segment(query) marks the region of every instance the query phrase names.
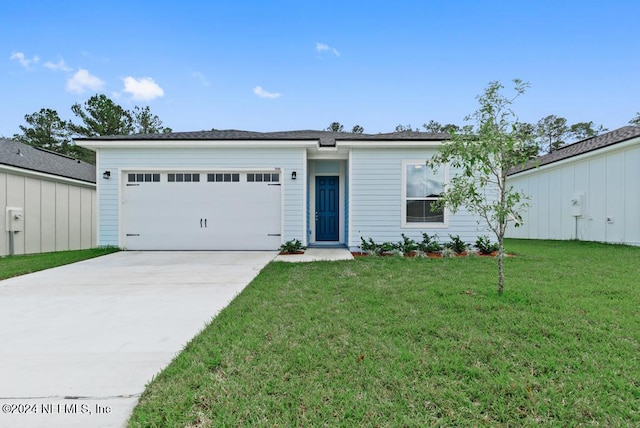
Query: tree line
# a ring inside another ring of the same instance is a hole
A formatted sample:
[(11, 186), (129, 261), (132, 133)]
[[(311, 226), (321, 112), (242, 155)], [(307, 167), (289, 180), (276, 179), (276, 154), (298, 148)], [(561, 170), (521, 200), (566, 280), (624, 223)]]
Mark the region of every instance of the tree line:
[[(95, 164), (95, 155), (92, 151), (73, 145), (73, 138), (120, 135), (170, 133), (172, 129), (164, 126), (162, 120), (151, 112), (150, 106), (136, 107), (128, 111), (103, 94), (96, 94), (82, 104), (76, 103), (71, 106), (71, 111), (80, 122), (62, 120), (56, 110), (45, 108), (24, 116), (26, 125), (20, 125), (21, 134), (15, 134), (12, 139), (37, 147), (56, 152)], [(594, 125), (593, 121), (569, 124), (566, 118), (554, 115), (550, 115), (541, 119), (536, 123), (519, 123), (519, 132), (527, 137), (527, 148), (531, 155), (553, 152), (567, 143), (595, 136), (608, 130), (601, 125)], [(422, 129), (400, 124), (395, 127), (395, 132), (414, 132), (446, 133), (453, 134), (463, 132), (463, 127), (450, 123), (442, 124), (434, 119), (422, 124)], [(325, 130), (333, 132), (346, 132), (344, 125), (339, 122), (332, 122)], [(355, 124), (349, 132), (356, 134), (364, 134), (364, 127)], [(640, 111), (628, 123), (640, 126)]]
[(95, 153), (89, 150), (73, 144), (73, 137), (91, 137), (117, 135), (146, 134), (165, 133), (172, 132), (171, 128), (165, 127), (159, 117), (152, 113), (149, 106), (140, 107), (136, 106), (131, 110), (125, 109), (103, 94), (96, 94), (82, 104), (76, 103), (71, 106), (71, 111), (80, 122), (66, 121), (61, 118), (56, 110), (45, 108), (33, 113), (23, 116), (27, 125), (20, 125), (21, 134), (14, 134), (13, 139), (23, 143), (86, 161), (90, 163), (95, 163)]
[[(550, 153), (569, 143), (596, 136), (609, 130), (601, 125), (595, 125), (593, 121), (569, 124), (566, 118), (555, 115), (549, 115), (534, 123), (518, 122), (519, 133), (527, 136), (527, 146), (530, 154), (543, 154)], [(450, 134), (463, 132), (463, 127), (451, 123), (443, 124), (434, 120), (422, 124), (422, 128), (413, 128), (410, 124), (406, 125), (400, 124), (396, 126), (394, 132), (413, 132), (446, 133)], [(345, 132), (344, 127), (340, 122), (332, 122), (325, 130), (335, 132)], [(640, 126), (640, 111), (628, 123), (633, 125)], [(359, 125), (355, 125), (350, 132), (360, 134), (364, 132), (364, 128)]]

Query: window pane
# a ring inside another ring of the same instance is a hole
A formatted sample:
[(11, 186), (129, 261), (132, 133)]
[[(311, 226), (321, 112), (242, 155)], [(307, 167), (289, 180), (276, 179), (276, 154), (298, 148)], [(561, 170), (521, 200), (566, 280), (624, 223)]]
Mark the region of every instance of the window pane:
[(274, 182), (279, 182), (279, 174), (277, 173), (273, 173), (275, 174), (271, 174), (271, 180)]
[(144, 174), (140, 173), (138, 174), (136, 174), (136, 181), (139, 182), (144, 182)]
[(168, 174), (168, 182), (175, 182), (175, 174)]
[(214, 182), (214, 174), (207, 174), (207, 181), (210, 182)]
[(184, 174), (184, 181), (187, 182), (191, 182), (192, 176), (191, 174)]
[(248, 173), (247, 176), (247, 182), (254, 182), (254, 176), (256, 176), (252, 173)]
[(199, 182), (200, 180), (200, 174), (198, 174), (194, 173), (192, 176), (192, 181), (195, 182)]
[(262, 182), (263, 175), (261, 174), (255, 174), (255, 181), (258, 182)]
[(443, 184), (444, 180), (444, 169), (442, 168), (436, 172), (425, 166), (420, 164), (408, 164), (406, 167), (406, 198), (416, 197), (420, 198), (425, 197), (435, 197), (440, 195), (444, 190)]
[(239, 174), (235, 173), (233, 174), (232, 175), (232, 181), (235, 182), (239, 182)]
[(135, 174), (128, 174), (128, 182), (135, 182)]
[(144, 174), (144, 181), (147, 182), (151, 182), (152, 180), (152, 174), (148, 173)]
[(180, 173), (178, 174), (176, 174), (176, 182), (183, 182), (183, 180), (184, 174)]
[(263, 175), (263, 181), (268, 182), (272, 181), (271, 180), (271, 174), (267, 173)]
[(216, 177), (216, 182), (222, 182), (223, 180), (223, 174), (219, 173), (215, 175)]
[(444, 223), (444, 212), (442, 208), (433, 211), (431, 210), (435, 202), (434, 200), (413, 200), (407, 201), (406, 210), (406, 223)]
[(231, 174), (229, 173), (225, 173), (224, 176), (224, 182), (231, 182)]
[(158, 173), (157, 173), (153, 174), (153, 176), (152, 181), (155, 182), (160, 182), (160, 174)]

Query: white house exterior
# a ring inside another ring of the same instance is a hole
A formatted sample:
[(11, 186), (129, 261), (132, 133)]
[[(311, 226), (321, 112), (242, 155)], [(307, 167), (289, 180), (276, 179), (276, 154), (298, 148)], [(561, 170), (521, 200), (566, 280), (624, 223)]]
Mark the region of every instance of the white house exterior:
[(569, 145), (539, 159), (537, 169), (534, 164), (509, 176), (508, 183), (515, 188), (522, 191), (530, 196), (530, 205), (523, 216), (524, 224), (517, 228), (511, 227), (508, 231), (508, 237), (518, 238), (567, 240), (571, 239), (640, 245), (640, 126), (627, 126), (608, 133)]
[(477, 218), (463, 211), (453, 215), (448, 212), (432, 213), (429, 207), (452, 172), (445, 168), (435, 175), (423, 164), (449, 135), (443, 134), (409, 133), (367, 135), (318, 131), (300, 131), (264, 133), (231, 130), (76, 139), (77, 144), (97, 151), (98, 185), (98, 244), (115, 245), (132, 250), (276, 250), (283, 242), (298, 239), (306, 246), (343, 246), (356, 250), (363, 238), (378, 241), (400, 241), (401, 233), (421, 241), (423, 232), (448, 240), (449, 234), (458, 235), (469, 243), (487, 232)]
[(0, 236), (0, 256), (15, 254), (25, 254), (90, 248), (96, 246), (96, 209), (95, 166), (55, 153), (39, 149), (11, 140), (0, 140), (0, 222), (3, 232)]

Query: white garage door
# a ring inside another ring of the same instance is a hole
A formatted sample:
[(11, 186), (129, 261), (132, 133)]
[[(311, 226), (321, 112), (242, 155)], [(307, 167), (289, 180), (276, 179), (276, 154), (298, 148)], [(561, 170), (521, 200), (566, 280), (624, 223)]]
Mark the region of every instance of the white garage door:
[(260, 172), (131, 172), (125, 174), (123, 186), (123, 230), (126, 249), (133, 250), (277, 250), (281, 243), (281, 196), (280, 175), (278, 171)]

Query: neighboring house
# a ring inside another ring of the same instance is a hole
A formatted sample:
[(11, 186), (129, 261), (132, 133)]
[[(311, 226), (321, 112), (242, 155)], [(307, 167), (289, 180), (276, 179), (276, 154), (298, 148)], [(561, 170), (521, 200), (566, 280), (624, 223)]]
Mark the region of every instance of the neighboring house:
[(531, 197), (530, 204), (523, 217), (524, 224), (517, 228), (509, 227), (508, 237), (519, 238), (567, 240), (571, 239), (640, 245), (640, 126), (626, 126), (619, 129), (565, 146), (550, 154), (540, 157), (537, 164), (532, 164), (514, 171), (508, 178), (508, 183)]
[(462, 210), (454, 215), (445, 210), (433, 213), (429, 208), (453, 172), (444, 167), (435, 175), (424, 164), (437, 150), (448, 134), (404, 133), (368, 135), (319, 131), (257, 132), (227, 130), (75, 139), (77, 144), (97, 151), (98, 183), (98, 244), (115, 245), (132, 250), (276, 250), (283, 242), (298, 239), (306, 246), (332, 245), (357, 249), (362, 238), (378, 241), (401, 241), (401, 233), (421, 241), (422, 233), (437, 234), (442, 241), (449, 241), (449, 234), (458, 235), (467, 242), (475, 242), (478, 235), (487, 234), (476, 217)]
[(59, 154), (20, 143), (12, 140), (0, 139), (0, 203), (4, 204), (0, 212), (0, 222), (3, 232), (0, 236), (0, 255), (37, 253), (46, 252), (90, 248), (96, 245), (96, 227), (95, 166)]

